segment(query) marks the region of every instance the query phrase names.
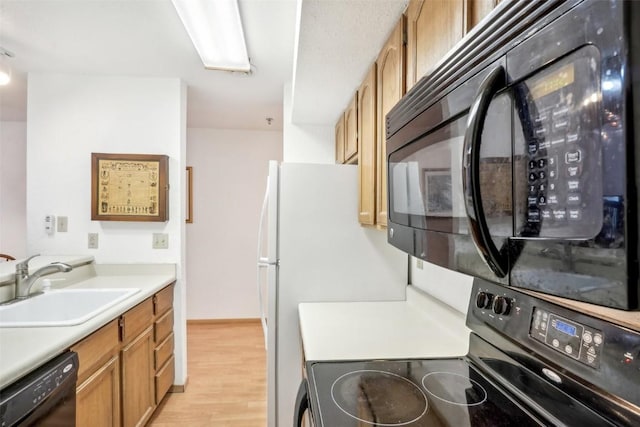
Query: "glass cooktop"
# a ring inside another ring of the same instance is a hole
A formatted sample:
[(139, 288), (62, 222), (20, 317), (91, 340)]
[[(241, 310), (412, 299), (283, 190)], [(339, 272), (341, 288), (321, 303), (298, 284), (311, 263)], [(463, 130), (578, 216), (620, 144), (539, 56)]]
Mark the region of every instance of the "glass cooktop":
[(338, 362), (323, 362), (310, 364), (308, 370), (311, 411), (318, 427), (386, 427), (399, 426), (418, 427), (511, 426), (516, 425), (520, 427), (542, 425), (520, 406), (498, 390), (462, 358), (451, 359)]

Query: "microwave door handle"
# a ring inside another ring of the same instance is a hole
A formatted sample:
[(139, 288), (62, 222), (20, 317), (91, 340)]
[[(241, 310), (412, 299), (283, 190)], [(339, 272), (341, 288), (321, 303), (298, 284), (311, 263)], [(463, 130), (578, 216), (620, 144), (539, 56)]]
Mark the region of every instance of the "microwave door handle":
[(500, 278), (505, 277), (508, 272), (508, 258), (505, 251), (499, 251), (493, 242), (484, 213), (480, 189), (479, 171), (481, 138), (488, 109), (495, 94), (506, 86), (506, 74), (503, 66), (498, 66), (490, 72), (480, 85), (478, 92), (470, 108), (463, 148), (463, 186), (465, 205), (469, 222), (471, 236), (479, 253), (490, 269)]

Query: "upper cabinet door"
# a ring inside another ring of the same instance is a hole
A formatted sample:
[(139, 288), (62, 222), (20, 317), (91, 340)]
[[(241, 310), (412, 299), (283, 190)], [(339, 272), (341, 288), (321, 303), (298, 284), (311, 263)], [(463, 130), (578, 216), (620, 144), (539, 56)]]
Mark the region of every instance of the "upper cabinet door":
[(376, 88), (376, 64), (374, 63), (367, 74), (358, 91), (358, 161), (359, 183), (359, 211), (358, 218), (360, 223), (364, 225), (374, 225), (376, 208), (376, 149), (377, 145)]
[(466, 20), (467, 4), (468, 0), (411, 0), (406, 10), (407, 22), (407, 90), (411, 88), (422, 77), (432, 70), (435, 66), (464, 35), (467, 29)]
[(344, 115), (345, 138), (344, 159), (346, 163), (355, 163), (358, 159), (358, 127), (357, 106), (358, 92), (355, 93)]
[(387, 227), (387, 193), (386, 148), (386, 115), (395, 104), (401, 99), (405, 92), (405, 55), (404, 44), (405, 24), (403, 15), (382, 49), (377, 60), (377, 87), (378, 129), (377, 182), (377, 197), (376, 204), (377, 208), (376, 224)]
[(487, 15), (494, 9), (497, 4), (498, 4), (499, 0), (470, 0), (468, 5), (468, 9), (467, 17), (468, 15), (469, 26), (468, 30), (472, 29), (475, 26)]
[(341, 114), (337, 123), (335, 127), (335, 146), (336, 164), (343, 164), (345, 160), (345, 135), (344, 118), (344, 114)]

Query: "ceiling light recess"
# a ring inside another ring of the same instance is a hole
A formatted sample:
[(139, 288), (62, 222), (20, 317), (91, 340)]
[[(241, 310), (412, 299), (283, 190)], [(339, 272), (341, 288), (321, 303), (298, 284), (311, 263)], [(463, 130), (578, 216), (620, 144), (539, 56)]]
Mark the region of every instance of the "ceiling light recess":
[(246, 46), (238, 4), (237, 0), (172, 0), (173, 4), (189, 35), (203, 63), (205, 68), (230, 71), (239, 71), (249, 73), (251, 69)]

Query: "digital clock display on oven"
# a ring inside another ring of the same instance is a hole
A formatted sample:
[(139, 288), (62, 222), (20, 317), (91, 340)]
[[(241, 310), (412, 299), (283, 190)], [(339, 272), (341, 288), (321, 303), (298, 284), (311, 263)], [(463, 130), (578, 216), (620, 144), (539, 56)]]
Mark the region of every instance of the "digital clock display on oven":
[(557, 330), (566, 334), (570, 336), (576, 336), (577, 328), (574, 326), (568, 323), (562, 321), (558, 319), (556, 319), (553, 324), (552, 326)]

